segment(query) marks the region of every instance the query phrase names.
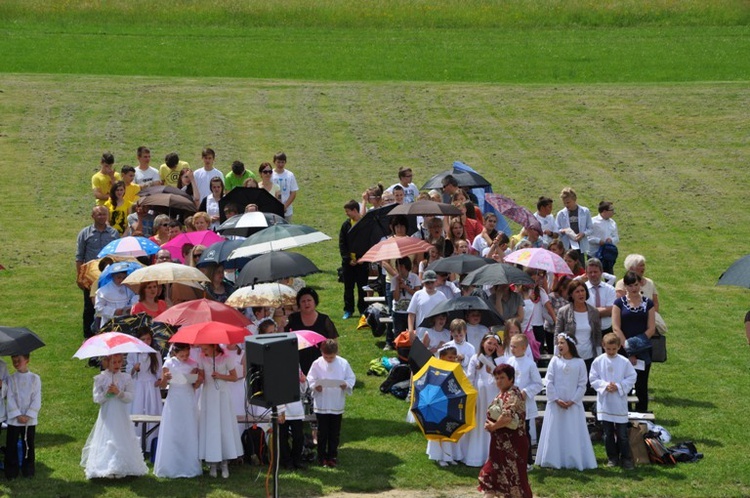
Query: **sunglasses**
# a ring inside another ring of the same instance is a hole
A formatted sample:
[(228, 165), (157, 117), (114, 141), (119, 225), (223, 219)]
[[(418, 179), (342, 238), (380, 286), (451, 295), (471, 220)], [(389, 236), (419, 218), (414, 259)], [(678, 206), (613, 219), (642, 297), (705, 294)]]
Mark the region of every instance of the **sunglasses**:
[(272, 172), (272, 170), (262, 170), (261, 173), (264, 174), (271, 174)]

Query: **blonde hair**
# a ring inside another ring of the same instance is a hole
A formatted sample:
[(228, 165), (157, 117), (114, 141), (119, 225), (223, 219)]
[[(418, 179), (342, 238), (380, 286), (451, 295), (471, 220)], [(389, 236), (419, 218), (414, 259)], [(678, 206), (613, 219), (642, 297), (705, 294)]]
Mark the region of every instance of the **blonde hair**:
[(209, 227), (211, 224), (211, 218), (208, 214), (207, 212), (196, 212), (192, 217), (193, 224), (194, 224), (196, 219), (200, 218), (204, 219)]
[(574, 189), (570, 187), (564, 187), (560, 194), (560, 197), (563, 201), (568, 199), (577, 200), (577, 195)]
[(451, 334), (455, 332), (460, 331), (466, 332), (467, 328), (466, 322), (462, 319), (458, 318), (452, 320), (449, 327)]
[(621, 346), (621, 342), (619, 336), (616, 334), (612, 332), (605, 334), (602, 339), (602, 343), (605, 345), (614, 345)]

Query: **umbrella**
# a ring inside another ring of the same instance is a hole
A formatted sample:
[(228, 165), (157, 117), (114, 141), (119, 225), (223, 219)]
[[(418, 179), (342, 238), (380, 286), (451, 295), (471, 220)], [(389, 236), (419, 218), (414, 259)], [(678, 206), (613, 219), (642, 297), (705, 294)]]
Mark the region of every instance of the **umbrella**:
[(113, 240), (109, 243), (98, 253), (97, 257), (101, 258), (108, 255), (117, 255), (138, 257), (141, 256), (150, 256), (157, 253), (161, 247), (147, 238), (138, 236), (128, 236)]
[(176, 331), (176, 327), (162, 322), (152, 322), (151, 329), (153, 336), (152, 343), (152, 347), (156, 348), (165, 353), (167, 349), (167, 344), (169, 340)]
[(231, 260), (228, 259), (228, 256), (243, 243), (243, 240), (224, 240), (213, 244), (207, 247), (204, 251), (196, 265), (199, 268), (213, 264), (221, 264), (226, 269), (240, 269), (252, 259), (252, 257), (239, 258)]
[(288, 278), (302, 276), (320, 272), (313, 262), (304, 256), (297, 253), (280, 251), (276, 251), (261, 255), (248, 262), (242, 269), (237, 279), (236, 284), (241, 287), (266, 282), (273, 282)]
[(461, 282), (462, 285), (472, 285), (476, 286), (483, 285), (498, 285), (505, 284), (534, 285), (535, 283), (528, 274), (514, 266), (502, 263), (497, 263), (484, 266), (467, 274)]
[(225, 221), (218, 227), (217, 232), (225, 236), (232, 235), (247, 237), (263, 229), (276, 224), (289, 224), (283, 217), (273, 213), (255, 212), (248, 212), (233, 216)]
[(134, 353), (157, 353), (154, 349), (143, 342), (139, 339), (131, 335), (119, 332), (106, 332), (94, 336), (86, 340), (74, 355), (74, 358), (83, 359), (117, 354)]
[(184, 343), (193, 345), (202, 344), (235, 344), (245, 342), (245, 337), (252, 334), (247, 329), (222, 322), (214, 321), (204, 321), (181, 327), (168, 341), (172, 343)]
[(158, 194), (172, 194), (181, 196), (193, 202), (191, 195), (184, 191), (178, 188), (170, 186), (162, 185), (158, 185), (141, 189), (138, 193), (138, 196), (143, 197)]
[(234, 251), (230, 254), (229, 259), (233, 259), (261, 254), (298, 247), (313, 243), (330, 240), (329, 236), (311, 227), (305, 225), (289, 224), (284, 225), (274, 225), (268, 228), (264, 229), (249, 237)]
[(297, 336), (298, 350), (307, 349), (305, 348), (313, 347), (326, 340), (326, 337), (316, 332), (309, 330), (298, 330), (290, 332)]
[(190, 325), (210, 321), (218, 322), (239, 327), (245, 327), (250, 324), (250, 320), (241, 313), (235, 309), (222, 303), (205, 299), (197, 299), (178, 304), (157, 316), (154, 320), (174, 325)]
[(445, 216), (460, 216), (461, 212), (458, 208), (450, 204), (440, 203), (429, 200), (422, 200), (411, 203), (398, 205), (390, 211), (389, 216), (400, 215)]
[(488, 193), (485, 196), (485, 200), (502, 214), (515, 221), (526, 228), (533, 228), (542, 234), (542, 230), (540, 222), (536, 218), (531, 211), (524, 207), (517, 204), (511, 199), (500, 194)]
[(217, 242), (225, 240), (224, 238), (212, 231), (208, 230), (204, 230), (200, 231), (190, 232), (179, 234), (160, 248), (169, 250), (173, 259), (184, 262), (184, 259), (182, 255), (182, 248), (185, 244), (200, 245), (207, 247)]
[(465, 187), (470, 188), (490, 186), (490, 182), (476, 172), (465, 171), (454, 168), (451, 170), (444, 171), (430, 178), (419, 190), (442, 189), (442, 179), (451, 174), (456, 179), (459, 187)]
[(234, 291), (225, 302), (226, 305), (236, 308), (261, 307), (270, 307), (277, 308), (295, 305), (297, 292), (291, 287), (278, 283), (261, 283), (257, 285), (242, 287)]
[(235, 204), (238, 208), (239, 212), (243, 212), (248, 204), (256, 204), (258, 207), (258, 211), (266, 213), (272, 213), (282, 217), (284, 216), (284, 204), (263, 188), (236, 187), (229, 192), (219, 201), (220, 213), (220, 221), (223, 223), (226, 219), (224, 214), (224, 207), (228, 204)]
[(419, 326), (422, 327), (430, 327), (433, 318), (438, 315), (445, 313), (448, 315), (448, 323), (455, 318), (459, 318), (464, 319), (465, 313), (469, 311), (477, 310), (482, 313), (481, 324), (489, 328), (493, 326), (502, 325), (504, 322), (503, 318), (481, 298), (476, 296), (460, 296), (440, 303), (434, 307)]
[(143, 327), (151, 328), (152, 323), (152, 319), (147, 313), (143, 312), (132, 315), (123, 315), (114, 317), (102, 325), (100, 330), (110, 332), (121, 332), (136, 336), (139, 336), (139, 330)]
[(723, 273), (717, 283), (717, 285), (727, 285), (750, 288), (750, 255), (747, 255), (737, 260)]
[[(83, 264), (79, 273), (78, 280), (81, 283), (87, 288), (89, 288), (99, 279), (101, 272), (99, 269), (99, 263), (103, 258), (96, 259)], [(135, 257), (127, 256), (110, 255), (106, 257), (115, 262), (120, 261), (125, 261), (136, 262)]]
[(497, 263), (492, 258), (484, 258), (474, 255), (462, 254), (440, 259), (428, 266), (427, 269), (442, 273), (448, 273), (465, 274), (489, 264)]
[(153, 211), (169, 215), (171, 217), (178, 217), (185, 218), (193, 214), (197, 211), (193, 200), (179, 194), (161, 193), (144, 196), (140, 200), (140, 205), (150, 207)]
[(411, 410), (420, 428), (427, 438), (432, 440), (457, 442), (461, 437), (475, 427), (475, 408), (477, 392), (464, 373), (460, 364), (437, 359), (432, 357), (413, 378), (411, 394)]
[(351, 252), (355, 253), (357, 256), (361, 256), (382, 239), (390, 235), (391, 233), (389, 225), (390, 220), (389, 215), (390, 211), (396, 208), (398, 204), (391, 204), (383, 207), (372, 209), (366, 212), (362, 218), (350, 228), (346, 235), (348, 246)]
[(11, 356), (27, 354), (35, 350), (44, 346), (45, 344), (36, 334), (27, 328), (0, 326), (0, 356)]
[(126, 273), (128, 276), (144, 266), (137, 262), (132, 262), (122, 261), (120, 262), (116, 262), (106, 267), (101, 273), (98, 280), (98, 287), (101, 288), (112, 281), (112, 275), (116, 273)]
[(390, 237), (376, 244), (359, 259), (360, 262), (374, 262), (401, 258), (410, 255), (427, 251), (433, 246), (420, 238), (408, 237)]
[(166, 262), (168, 263), (161, 263), (141, 268), (133, 272), (125, 279), (123, 283), (133, 286), (137, 286), (141, 283), (146, 282), (157, 282), (158, 284), (177, 283), (182, 283), (209, 282), (209, 280), (199, 269), (181, 264)]
[(513, 252), (504, 257), (504, 261), (508, 263), (518, 264), (527, 267), (546, 271), (551, 273), (573, 275), (569, 267), (561, 257), (551, 251), (541, 248), (524, 248)]

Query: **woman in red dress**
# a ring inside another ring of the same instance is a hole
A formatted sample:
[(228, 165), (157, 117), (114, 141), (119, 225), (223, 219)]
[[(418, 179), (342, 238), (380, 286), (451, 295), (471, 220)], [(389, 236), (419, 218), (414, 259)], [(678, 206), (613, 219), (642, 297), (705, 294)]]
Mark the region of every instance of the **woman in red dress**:
[(478, 490), (483, 493), (485, 498), (497, 497), (532, 498), (532, 492), (528, 482), (526, 462), (529, 444), (525, 429), (525, 402), (519, 389), (514, 386), (515, 369), (511, 366), (504, 363), (495, 368), (493, 375), (500, 392), (489, 406), (484, 427), (490, 434), (491, 439), (488, 459), (480, 471)]

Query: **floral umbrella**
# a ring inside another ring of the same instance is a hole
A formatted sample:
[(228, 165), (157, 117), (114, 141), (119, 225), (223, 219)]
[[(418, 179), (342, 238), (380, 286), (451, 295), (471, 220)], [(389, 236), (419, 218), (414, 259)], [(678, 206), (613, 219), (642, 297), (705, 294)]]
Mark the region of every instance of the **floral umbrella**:
[(552, 273), (559, 274), (573, 275), (573, 274), (566, 262), (561, 257), (549, 250), (542, 248), (524, 248), (513, 252), (504, 257), (504, 262), (509, 263), (518, 264), (530, 268), (542, 270)]

